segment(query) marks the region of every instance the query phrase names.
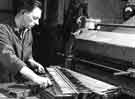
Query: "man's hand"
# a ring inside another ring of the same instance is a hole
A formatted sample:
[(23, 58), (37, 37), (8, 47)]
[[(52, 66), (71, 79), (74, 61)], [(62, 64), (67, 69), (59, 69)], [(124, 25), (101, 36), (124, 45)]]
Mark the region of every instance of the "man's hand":
[(44, 67), (40, 64), (37, 62), (35, 62), (34, 67), (36, 72), (41, 73), (45, 73)]
[(39, 85), (40, 85), (41, 88), (46, 88), (52, 85), (52, 83), (48, 77), (44, 77), (38, 76), (32, 81), (34, 82)]
[(29, 61), (32, 66), (33, 69), (34, 67), (34, 71), (38, 73), (45, 73), (44, 67), (39, 63), (32, 59), (27, 60)]

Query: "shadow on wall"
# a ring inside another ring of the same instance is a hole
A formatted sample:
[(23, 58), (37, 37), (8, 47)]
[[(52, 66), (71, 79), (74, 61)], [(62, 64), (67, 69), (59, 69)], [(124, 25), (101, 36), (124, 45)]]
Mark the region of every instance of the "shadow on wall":
[[(121, 9), (121, 0), (88, 0), (88, 13), (89, 17), (90, 17), (94, 19), (101, 19), (101, 22), (104, 23), (121, 23), (123, 21)], [(110, 30), (114, 29), (110, 27), (110, 29), (108, 28), (103, 28), (103, 30), (105, 29), (106, 31), (107, 29)]]
[(5, 13), (0, 13), (0, 23), (9, 23), (13, 17), (13, 14)]
[[(135, 28), (124, 28), (118, 27), (114, 29), (113, 32), (127, 33), (135, 33)], [(129, 25), (127, 26), (132, 25), (130, 26), (135, 26), (135, 16), (134, 16), (130, 18), (129, 19), (122, 23), (122, 25)]]

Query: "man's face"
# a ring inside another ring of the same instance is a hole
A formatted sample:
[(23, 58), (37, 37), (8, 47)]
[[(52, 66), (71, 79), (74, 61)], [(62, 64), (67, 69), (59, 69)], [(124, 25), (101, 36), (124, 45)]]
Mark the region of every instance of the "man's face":
[(28, 28), (32, 28), (34, 26), (39, 24), (39, 20), (41, 17), (41, 9), (37, 7), (36, 7), (30, 12), (24, 12), (23, 21), (24, 22), (22, 22), (24, 27)]

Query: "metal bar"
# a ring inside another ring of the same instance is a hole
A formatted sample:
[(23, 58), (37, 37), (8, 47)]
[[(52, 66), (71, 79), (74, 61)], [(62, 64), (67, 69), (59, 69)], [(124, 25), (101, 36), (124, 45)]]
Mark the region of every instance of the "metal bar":
[(119, 72), (124, 72), (124, 71), (110, 67), (100, 64), (90, 61), (89, 61), (82, 59), (78, 58), (74, 58), (74, 60), (75, 60), (86, 63), (91, 64), (95, 66), (103, 67), (104, 68), (112, 70)]
[(117, 24), (108, 24), (102, 23), (98, 23), (97, 26), (104, 26), (117, 27), (130, 28), (135, 28), (135, 26), (133, 25), (129, 25)]
[(79, 93), (76, 89), (74, 85), (73, 85), (71, 81), (70, 83), (70, 81), (60, 70), (56, 67), (55, 66), (55, 70), (59, 75), (60, 76), (61, 76), (66, 83), (71, 87), (76, 94), (80, 94)]

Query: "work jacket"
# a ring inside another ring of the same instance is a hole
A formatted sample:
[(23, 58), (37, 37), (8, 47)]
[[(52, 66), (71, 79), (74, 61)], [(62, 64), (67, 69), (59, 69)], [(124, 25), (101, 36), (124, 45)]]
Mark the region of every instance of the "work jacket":
[(0, 24), (0, 82), (8, 82), (13, 80), (15, 75), (20, 71), (23, 66), (27, 66), (27, 64), (26, 64), (29, 58), (32, 58), (32, 42), (33, 42), (31, 30), (21, 29), (16, 28), (15, 24)]

